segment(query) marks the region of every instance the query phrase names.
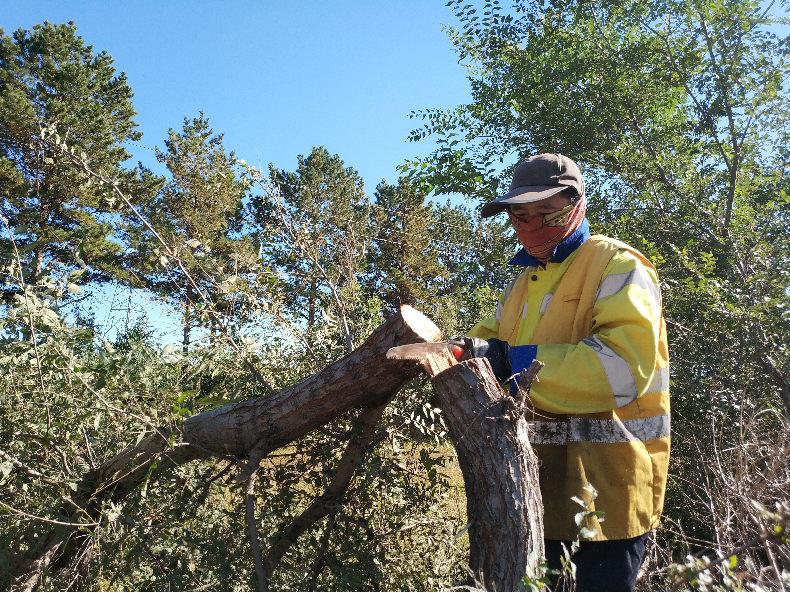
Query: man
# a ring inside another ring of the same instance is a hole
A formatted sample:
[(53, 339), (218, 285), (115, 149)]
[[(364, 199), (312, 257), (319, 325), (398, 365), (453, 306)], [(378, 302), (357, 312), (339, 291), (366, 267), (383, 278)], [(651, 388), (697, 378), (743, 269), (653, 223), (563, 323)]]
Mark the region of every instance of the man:
[[(533, 409), (528, 415), (531, 442), (540, 462), (540, 484), (545, 511), (544, 522), (548, 566), (559, 568), (563, 541), (573, 541), (583, 526), (595, 532), (575, 555), (578, 592), (633, 591), (649, 531), (656, 527), (663, 507), (670, 443), (668, 350), (656, 268), (637, 251), (614, 239), (590, 235), (586, 217), (585, 185), (576, 163), (560, 154), (541, 154), (528, 159), (517, 167), (508, 193), (481, 208), (483, 218), (507, 211), (523, 248), (509, 263), (526, 268), (501, 295), (494, 317), (483, 320), (456, 342), (466, 349), (464, 357), (488, 357), (499, 380), (511, 380), (511, 393), (517, 386), (513, 377), (537, 359), (545, 363), (529, 393)], [(583, 509), (570, 498), (579, 497), (592, 509), (604, 512), (604, 520), (593, 517), (578, 526), (573, 517)], [(597, 491), (597, 499), (593, 499), (591, 484)]]

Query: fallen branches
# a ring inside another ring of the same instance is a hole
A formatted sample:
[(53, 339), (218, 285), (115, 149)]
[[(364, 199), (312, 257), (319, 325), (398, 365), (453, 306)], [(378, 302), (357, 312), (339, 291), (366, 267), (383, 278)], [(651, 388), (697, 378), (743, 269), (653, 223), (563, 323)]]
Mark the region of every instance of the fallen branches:
[(275, 540), (264, 559), (264, 564), (268, 573), (273, 574), (282, 558), (302, 533), (306, 532), (310, 527), (331, 513), (334, 506), (338, 504), (349, 487), (360, 457), (364, 456), (375, 435), (375, 428), (389, 401), (388, 400), (378, 406), (361, 410), (356, 422), (361, 431), (358, 437), (352, 436), (339, 462), (337, 471), (323, 493), (284, 530)]
[[(438, 328), (422, 314), (405, 305), (401, 311), (379, 326), (361, 346), (318, 373), (274, 395), (224, 407), (193, 416), (176, 428), (163, 428), (85, 475), (78, 486), (82, 494), (72, 500), (80, 509), (64, 505), (64, 515), (98, 517), (103, 500), (120, 500), (147, 478), (153, 465), (160, 472), (193, 460), (215, 456), (237, 459), (251, 459), (240, 479), (247, 479), (262, 457), (355, 408), (382, 408), (405, 383), (418, 374), (420, 367), (413, 363), (386, 359), (386, 351), (392, 347), (411, 343), (436, 341), (441, 337)], [(65, 552), (60, 548), (65, 537), (62, 527), (47, 534), (43, 553), (20, 563), (22, 567), (15, 575), (15, 589), (32, 591), (39, 585), (42, 572), (55, 567), (54, 558), (58, 557), (56, 566), (65, 566), (79, 545), (72, 540)]]

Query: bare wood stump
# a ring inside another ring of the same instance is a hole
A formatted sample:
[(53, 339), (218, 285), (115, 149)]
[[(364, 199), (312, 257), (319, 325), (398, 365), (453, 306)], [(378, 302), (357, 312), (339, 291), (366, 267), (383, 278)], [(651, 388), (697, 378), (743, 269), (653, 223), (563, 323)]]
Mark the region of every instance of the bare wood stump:
[(456, 363), (448, 353), (441, 362), (423, 362), (423, 367), (431, 375), (434, 368), (440, 370), (431, 379), (456, 449), (465, 484), (469, 525), (471, 584), (491, 592), (511, 592), (521, 589), (519, 583), (526, 573), (530, 555), (542, 556), (543, 552), (543, 508), (538, 479), (538, 461), (529, 443), (528, 426), (522, 409), (523, 397), (512, 398), (504, 392), (495, 378), (489, 362), (483, 358)]

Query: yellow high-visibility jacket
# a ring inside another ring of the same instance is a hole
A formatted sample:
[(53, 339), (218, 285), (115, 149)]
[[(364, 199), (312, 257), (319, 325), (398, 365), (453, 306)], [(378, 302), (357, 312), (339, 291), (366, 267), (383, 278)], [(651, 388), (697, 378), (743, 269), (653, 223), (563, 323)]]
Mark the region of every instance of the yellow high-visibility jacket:
[[(604, 520), (590, 519), (584, 526), (598, 530), (593, 540), (625, 539), (641, 535), (657, 526), (663, 508), (670, 444), (669, 371), (668, 348), (657, 273), (653, 265), (637, 251), (615, 239), (593, 235), (561, 262), (528, 267), (502, 293), (495, 316), (479, 322), (468, 334), (485, 339), (496, 338), (507, 341), (511, 346), (512, 373), (517, 373), (537, 358), (545, 363), (529, 393), (534, 410), (526, 416), (531, 425), (530, 439), (540, 463), (540, 485), (545, 512), (544, 522), (546, 539), (573, 540), (579, 531), (573, 516), (583, 509), (570, 499), (575, 495), (605, 514)], [(584, 488), (590, 484), (599, 492), (595, 502)]]

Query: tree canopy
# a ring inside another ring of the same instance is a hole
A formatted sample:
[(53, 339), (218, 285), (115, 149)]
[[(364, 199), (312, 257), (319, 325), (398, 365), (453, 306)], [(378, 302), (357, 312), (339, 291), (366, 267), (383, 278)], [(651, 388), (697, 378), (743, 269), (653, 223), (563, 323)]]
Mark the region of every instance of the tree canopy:
[[(225, 152), (222, 135), (215, 135), (202, 111), (196, 119), (185, 118), (181, 133), (171, 128), (165, 141), (166, 151), (157, 150), (157, 159), (167, 167), (169, 179), (154, 197), (140, 206), (144, 219), (128, 216), (128, 235), (132, 252), (129, 258), (134, 275), (132, 285), (141, 286), (182, 303), (184, 307), (184, 351), (188, 350), (191, 327), (197, 323), (211, 326), (215, 331), (227, 316), (229, 301), (218, 296), (224, 292), (220, 284), (256, 266), (257, 258), (250, 239), (241, 233), (243, 203), (247, 193), (247, 185), (238, 175), (235, 154)], [(159, 241), (163, 239), (178, 256), (176, 261), (169, 261)], [(208, 295), (213, 304), (204, 301)], [(156, 236), (149, 228), (156, 228)]]

